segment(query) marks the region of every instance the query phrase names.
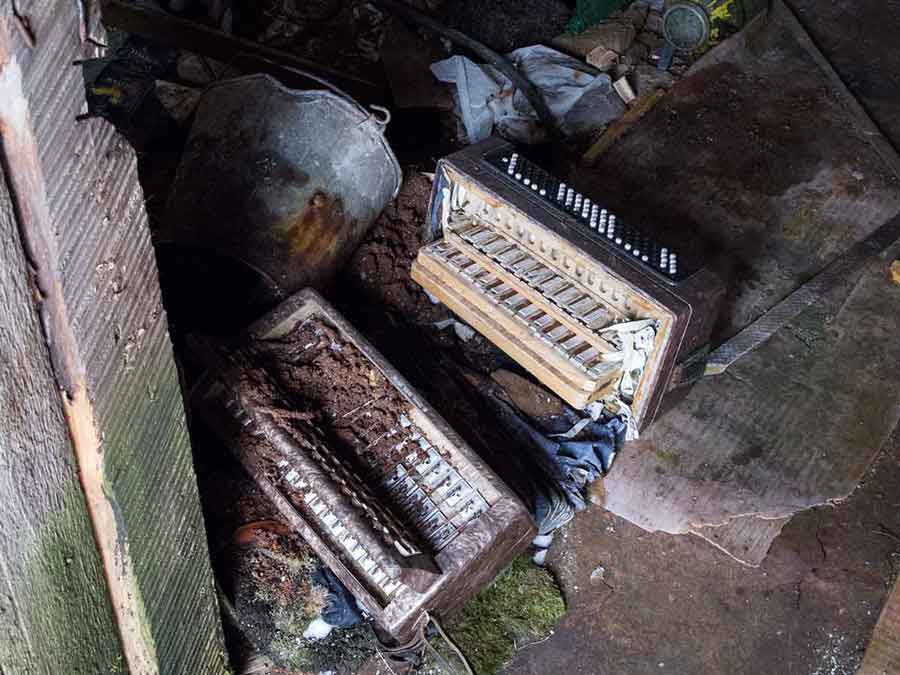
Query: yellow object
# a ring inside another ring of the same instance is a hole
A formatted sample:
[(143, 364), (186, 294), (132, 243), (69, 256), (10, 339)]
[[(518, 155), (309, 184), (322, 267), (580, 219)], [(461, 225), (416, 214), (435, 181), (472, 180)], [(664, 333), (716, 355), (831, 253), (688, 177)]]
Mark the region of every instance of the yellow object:
[(891, 276), (893, 283), (900, 285), (900, 260), (894, 260), (890, 266)]
[(110, 102), (114, 105), (120, 104), (123, 98), (123, 92), (117, 87), (106, 86), (104, 87), (92, 87), (91, 92), (96, 95), (101, 96), (105, 96), (109, 98)]
[(710, 40), (716, 42), (734, 32), (736, 28), (741, 27), (745, 21), (745, 10), (741, 0), (708, 0), (705, 5), (710, 17)]

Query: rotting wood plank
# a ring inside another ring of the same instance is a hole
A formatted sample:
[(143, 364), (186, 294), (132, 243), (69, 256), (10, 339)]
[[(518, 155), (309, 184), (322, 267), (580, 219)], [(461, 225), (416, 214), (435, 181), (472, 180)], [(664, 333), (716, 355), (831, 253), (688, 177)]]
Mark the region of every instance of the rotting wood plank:
[(884, 675), (900, 672), (900, 584), (895, 582), (894, 586), (881, 613), (869, 645), (866, 650), (864, 658), (856, 675)]
[(104, 587), (103, 567), (94, 543), (90, 520), (71, 454), (71, 447), (56, 380), (49, 361), (38, 312), (30, 301), (32, 294), (29, 267), (19, 235), (13, 207), (4, 176), (0, 170), (0, 306), (0, 453), (5, 468), (0, 473), (0, 574), (3, 588), (0, 598), (0, 673), (55, 673), (57, 664), (67, 664), (72, 673), (123, 672), (123, 656), (116, 634), (115, 619), (108, 596), (93, 591)]
[[(46, 434), (0, 432), (0, 450), (27, 463), (12, 490), (0, 492), (0, 504), (15, 535), (0, 557), (13, 611), (8, 632), (18, 639), (8, 653), (0, 649), (0, 672), (224, 673), (227, 668), (177, 375), (160, 300), (154, 260), (133, 151), (101, 120), (76, 123), (84, 99), (81, 71), (70, 64), (96, 51), (87, 38), (97, 35), (96, 13), (64, 0), (43, 3), (18, 1), (17, 13), (31, 24), (34, 46), (17, 30), (8, 6), (0, 10), (0, 125), (8, 199), (0, 201), (2, 215), (18, 237), (2, 239), (12, 251), (3, 249), (4, 271), (10, 275), (1, 330), (29, 348), (8, 349), (13, 373), (47, 372), (29, 398), (0, 390), (0, 415), (17, 417), (21, 427), (47, 428)], [(58, 478), (58, 484), (37, 493), (31, 482), (48, 474)], [(31, 312), (30, 324), (5, 311), (8, 306)]]

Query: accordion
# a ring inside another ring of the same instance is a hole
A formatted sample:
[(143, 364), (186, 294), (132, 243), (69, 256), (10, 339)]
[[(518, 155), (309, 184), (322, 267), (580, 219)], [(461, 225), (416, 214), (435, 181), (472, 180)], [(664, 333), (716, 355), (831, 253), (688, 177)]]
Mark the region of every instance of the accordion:
[[(224, 348), (207, 344), (199, 350), (211, 368), (192, 394), (192, 406), (221, 438), (290, 525), (299, 532), (373, 620), (374, 630), (386, 645), (398, 647), (415, 641), (429, 612), (441, 618), (459, 608), (529, 544), (536, 530), (524, 505), (381, 355), (342, 317), (310, 288), (293, 296), (251, 327), (241, 343)], [(333, 399), (322, 428), (315, 393), (346, 396)]]
[(648, 425), (659, 412), (663, 396), (678, 378), (679, 366), (696, 362), (708, 340), (725, 288), (717, 275), (702, 264), (705, 256), (658, 239), (653, 233), (625, 221), (605, 205), (602, 197), (553, 177), (506, 142), (493, 137), (438, 162), (428, 214), (429, 244), (421, 249), (412, 267), (412, 278), (574, 408), (583, 409), (595, 403), (629, 415), (638, 428)]

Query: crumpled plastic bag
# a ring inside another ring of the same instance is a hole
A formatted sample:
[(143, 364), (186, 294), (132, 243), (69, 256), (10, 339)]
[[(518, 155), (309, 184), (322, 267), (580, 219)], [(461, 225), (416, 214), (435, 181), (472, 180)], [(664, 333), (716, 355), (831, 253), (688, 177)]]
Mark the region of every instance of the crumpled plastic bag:
[(616, 335), (614, 342), (622, 348), (618, 351), (604, 355), (604, 360), (611, 361), (617, 361), (622, 363), (622, 374), (618, 387), (618, 393), (629, 404), (634, 398), (640, 377), (655, 343), (656, 331), (656, 321), (651, 319), (645, 319), (609, 325), (601, 333), (612, 333)]
[[(507, 55), (521, 73), (540, 90), (560, 130), (567, 135), (588, 132), (603, 128), (625, 111), (625, 106), (612, 87), (612, 81), (608, 75), (594, 71), (592, 67), (572, 57), (542, 45), (519, 48)], [(545, 130), (541, 129), (536, 113), (525, 95), (514, 87), (507, 77), (491, 66), (476, 64), (466, 57), (457, 55), (431, 65), (431, 71), (439, 81), (455, 84), (460, 115), (470, 144), (483, 140), (496, 131), (508, 139), (523, 143), (536, 143), (545, 139)]]

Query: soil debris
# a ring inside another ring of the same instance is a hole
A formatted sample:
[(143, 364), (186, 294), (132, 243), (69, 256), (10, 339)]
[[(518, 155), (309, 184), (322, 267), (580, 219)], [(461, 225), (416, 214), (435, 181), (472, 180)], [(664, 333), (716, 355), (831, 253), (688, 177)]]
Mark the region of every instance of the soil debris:
[[(261, 366), (286, 398), (285, 405), (290, 410), (278, 410), (275, 416), (301, 432), (310, 425), (320, 432), (328, 445), (365, 473), (374, 472), (383, 478), (393, 471), (399, 461), (415, 450), (407, 437), (423, 435), (405, 416), (411, 405), (369, 358), (350, 342), (343, 339), (334, 327), (317, 317), (305, 320), (281, 340), (258, 340), (251, 348), (251, 360)], [(424, 451), (419, 448), (421, 459), (425, 459)], [(276, 395), (270, 392), (269, 397), (274, 401)]]

